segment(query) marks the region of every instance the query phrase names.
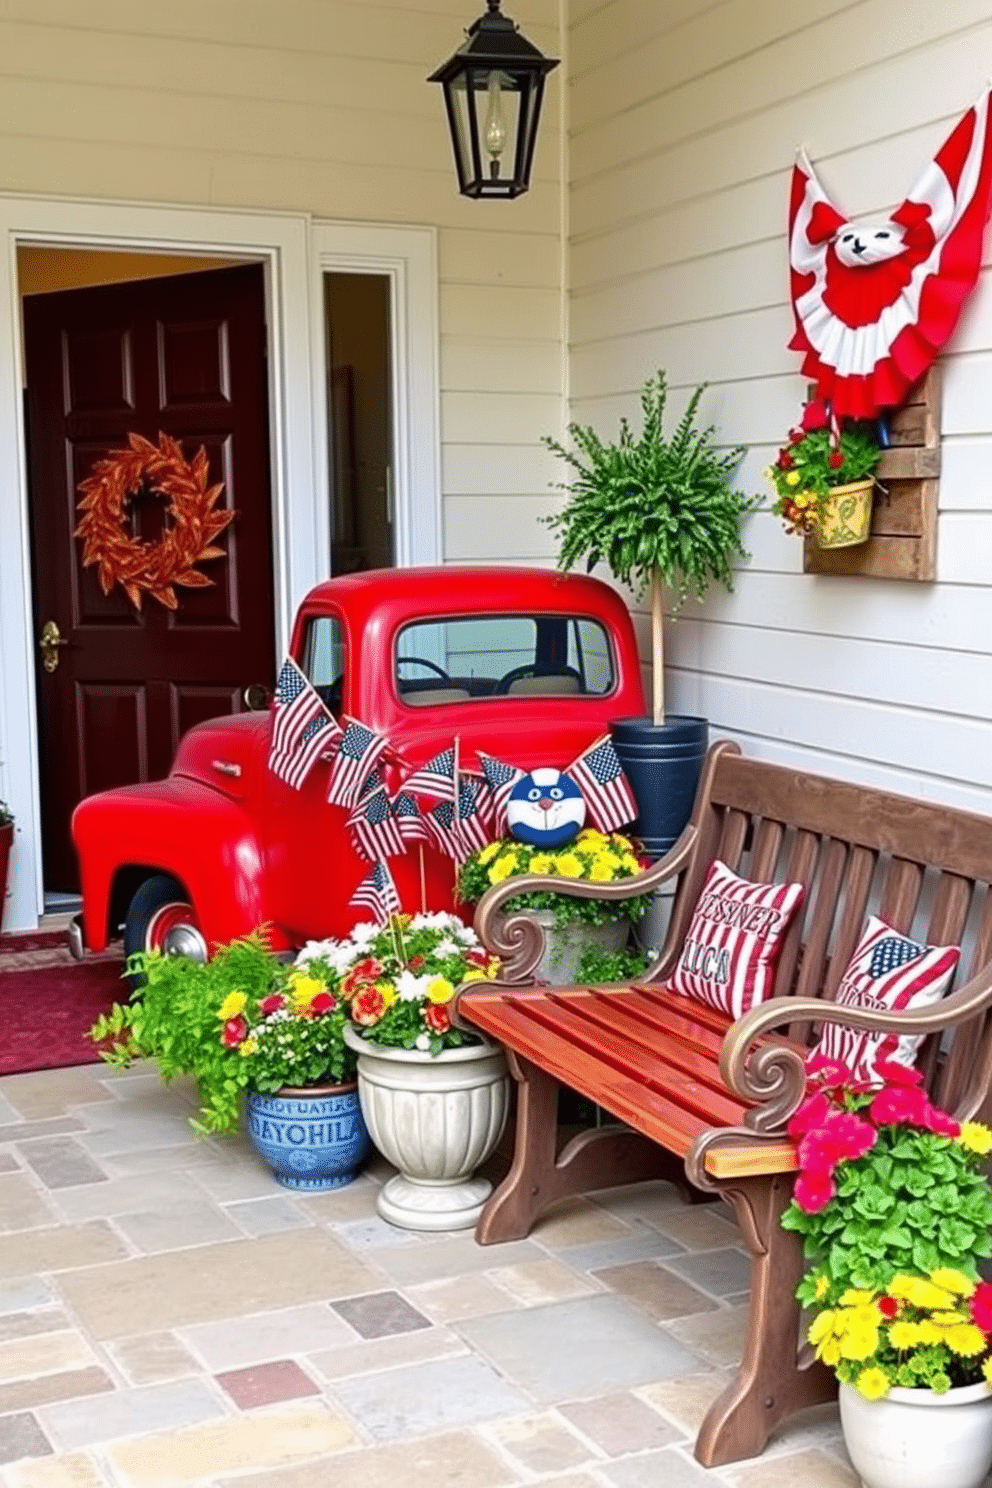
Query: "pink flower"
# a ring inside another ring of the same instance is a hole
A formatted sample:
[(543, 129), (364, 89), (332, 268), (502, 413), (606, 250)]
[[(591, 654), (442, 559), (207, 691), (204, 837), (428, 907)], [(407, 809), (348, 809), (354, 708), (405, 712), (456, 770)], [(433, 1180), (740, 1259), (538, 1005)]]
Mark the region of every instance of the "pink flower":
[(808, 1132), (822, 1126), (829, 1118), (834, 1109), (824, 1093), (819, 1091), (806, 1099), (795, 1112), (787, 1127), (789, 1137), (796, 1141)]
[(877, 1140), (877, 1131), (854, 1112), (841, 1114), (832, 1118), (828, 1128), (828, 1135), (834, 1145), (838, 1161), (854, 1161), (863, 1156), (874, 1146)]
[(921, 1127), (926, 1125), (925, 1117), (929, 1108), (929, 1102), (921, 1089), (915, 1087), (895, 1086), (882, 1089), (874, 1098), (869, 1109), (870, 1118), (876, 1125), (905, 1124)]
[(923, 1113), (922, 1119), (920, 1124), (935, 1134), (951, 1138), (957, 1138), (960, 1134), (960, 1123), (947, 1113), (933, 1106), (928, 1103)]
[(382, 993), (374, 986), (366, 986), (354, 996), (351, 1006), (351, 1015), (354, 1023), (365, 1026), (372, 1026), (380, 1020), (386, 1009), (386, 1004)]
[(278, 993), (274, 993), (267, 996), (260, 1001), (259, 1006), (260, 1012), (265, 1015), (280, 1009), (285, 1005), (285, 999), (283, 995)]
[(228, 1047), (235, 1047), (244, 1041), (248, 1032), (248, 1024), (244, 1017), (240, 1015), (228, 1020), (223, 1024), (221, 1037), (224, 1045)]
[(819, 1054), (813, 1054), (806, 1059), (806, 1069), (808, 1077), (824, 1090), (828, 1090), (851, 1084), (853, 1078), (851, 1070), (842, 1061)]
[(366, 957), (361, 960), (343, 977), (341, 985), (342, 996), (347, 1000), (351, 999), (359, 989), (374, 981), (385, 972), (383, 965), (376, 959), (372, 957)]
[(922, 1082), (922, 1071), (915, 1069), (895, 1060), (878, 1060), (875, 1066), (877, 1074), (884, 1080), (887, 1085), (910, 1086), (919, 1086)]
[(794, 429), (790, 431), (789, 437), (791, 445), (801, 445), (805, 437), (804, 431), (801, 429)]
[(807, 1172), (800, 1173), (795, 1183), (793, 1195), (796, 1206), (808, 1213), (819, 1213), (835, 1195), (835, 1187), (828, 1173), (820, 1172)]
[(826, 407), (822, 401), (814, 400), (807, 404), (803, 412), (801, 423), (803, 429), (809, 432), (825, 428), (829, 421)]
[(970, 1308), (972, 1319), (981, 1330), (987, 1334), (992, 1333), (992, 1283), (985, 1281), (980, 1281), (970, 1300)]

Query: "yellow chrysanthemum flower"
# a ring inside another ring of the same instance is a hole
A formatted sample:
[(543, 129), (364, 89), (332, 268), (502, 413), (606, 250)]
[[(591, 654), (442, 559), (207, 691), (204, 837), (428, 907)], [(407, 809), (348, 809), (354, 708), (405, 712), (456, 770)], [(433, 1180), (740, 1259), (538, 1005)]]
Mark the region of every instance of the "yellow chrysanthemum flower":
[(919, 1338), (919, 1342), (924, 1345), (944, 1343), (945, 1337), (944, 1330), (937, 1326), (929, 1319), (923, 1319), (917, 1325)]
[(488, 875), (490, 883), (494, 884), (502, 882), (512, 875), (515, 869), (515, 862), (512, 856), (506, 855), (498, 858), (489, 866)]
[(790, 471), (785, 478), (785, 484), (793, 488), (799, 485), (801, 478), (799, 472), (795, 471)]
[(466, 983), (489, 979), (489, 973), (480, 968), (474, 968), (466, 972), (462, 980)]
[(828, 1295), (830, 1288), (830, 1281), (827, 1275), (823, 1274), (817, 1278), (815, 1286), (815, 1299), (820, 1302)]
[(913, 1348), (921, 1342), (918, 1323), (896, 1319), (892, 1322), (888, 1330), (888, 1339), (893, 1348), (901, 1352)]
[(257, 1040), (250, 1038), (246, 1038), (238, 1047), (238, 1052), (241, 1058), (247, 1057), (255, 1053), (258, 1047)]
[(950, 1267), (943, 1267), (930, 1272), (930, 1280), (936, 1285), (957, 1296), (965, 1298), (972, 1296), (975, 1290), (975, 1283), (961, 1271)]
[(872, 1303), (874, 1298), (874, 1292), (849, 1288), (841, 1295), (840, 1305), (844, 1307), (861, 1307)]
[(558, 872), (565, 877), (573, 879), (580, 879), (583, 874), (583, 865), (579, 858), (573, 853), (564, 853), (559, 856), (557, 863)]
[(225, 1022), (240, 1015), (246, 1006), (247, 998), (245, 993), (238, 991), (232, 991), (224, 999), (217, 1011), (217, 1017)]
[(863, 1325), (858, 1325), (847, 1330), (839, 1342), (839, 1350), (842, 1358), (852, 1361), (861, 1361), (870, 1358), (877, 1352), (879, 1344), (879, 1329)]
[(831, 1336), (834, 1330), (835, 1322), (837, 1316), (836, 1312), (830, 1309), (826, 1309), (815, 1317), (809, 1327), (807, 1336), (809, 1342), (816, 1346), (822, 1343)]
[(945, 1342), (952, 1352), (962, 1357), (972, 1358), (985, 1352), (986, 1339), (980, 1328), (976, 1324), (968, 1322), (959, 1322), (957, 1326), (949, 1329), (945, 1335)]
[(966, 1122), (962, 1124), (958, 1140), (967, 1150), (983, 1156), (992, 1151), (992, 1129), (985, 1125), (977, 1122)]
[(436, 977), (428, 983), (426, 998), (431, 1004), (444, 1004), (450, 1002), (454, 995), (455, 988), (451, 981), (444, 977)]
[(886, 1372), (876, 1366), (862, 1371), (855, 1382), (858, 1392), (867, 1399), (872, 1400), (879, 1399), (887, 1393), (890, 1387), (890, 1381)]
[(546, 874), (554, 871), (554, 860), (550, 854), (546, 853), (536, 853), (532, 858), (530, 864), (530, 871), (540, 874)]
[(595, 859), (591, 866), (589, 876), (590, 880), (594, 882), (609, 882), (613, 880), (614, 876), (614, 870), (608, 863), (601, 859)]
[(929, 1310), (953, 1308), (955, 1298), (953, 1293), (943, 1287), (938, 1286), (929, 1280), (900, 1273), (893, 1279), (888, 1288), (889, 1294), (899, 1300), (908, 1301), (911, 1305)]
[(818, 1350), (818, 1357), (829, 1367), (836, 1367), (840, 1360), (840, 1349), (839, 1342), (835, 1339), (827, 1339)]
[(503, 843), (496, 841), (490, 843), (479, 852), (478, 857), (479, 863), (484, 865), (489, 863), (502, 849)]
[(374, 984), (382, 996), (386, 1007), (389, 1007), (396, 1003), (398, 995), (395, 985), (391, 980), (382, 980)]
[(326, 990), (323, 982), (318, 978), (297, 973), (290, 976), (290, 997), (295, 1008), (300, 1009), (306, 1008), (318, 994)]
[(628, 873), (632, 875), (641, 872), (641, 866), (636, 857), (632, 854), (627, 853), (621, 856), (621, 867)]

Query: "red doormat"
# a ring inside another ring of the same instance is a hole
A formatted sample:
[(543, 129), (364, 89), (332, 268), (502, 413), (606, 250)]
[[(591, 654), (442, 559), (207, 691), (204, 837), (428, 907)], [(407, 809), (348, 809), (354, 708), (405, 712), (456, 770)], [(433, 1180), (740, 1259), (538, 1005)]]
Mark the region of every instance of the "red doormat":
[(108, 1011), (114, 1001), (126, 1002), (129, 991), (128, 983), (121, 981), (122, 959), (118, 956), (61, 964), (23, 967), (28, 954), (0, 954), (0, 1075), (99, 1062), (99, 1054), (85, 1033), (99, 1015)]

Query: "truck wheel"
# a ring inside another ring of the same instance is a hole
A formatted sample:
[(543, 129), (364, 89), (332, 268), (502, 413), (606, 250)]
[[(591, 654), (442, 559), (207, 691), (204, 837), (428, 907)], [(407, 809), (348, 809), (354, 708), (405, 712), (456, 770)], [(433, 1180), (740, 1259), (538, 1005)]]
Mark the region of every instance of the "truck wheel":
[(180, 954), (201, 962), (207, 961), (207, 946), (199, 928), (197, 916), (186, 891), (178, 881), (166, 875), (155, 875), (145, 880), (132, 897), (127, 913), (123, 937), (125, 957), (139, 951), (159, 950), (166, 954)]

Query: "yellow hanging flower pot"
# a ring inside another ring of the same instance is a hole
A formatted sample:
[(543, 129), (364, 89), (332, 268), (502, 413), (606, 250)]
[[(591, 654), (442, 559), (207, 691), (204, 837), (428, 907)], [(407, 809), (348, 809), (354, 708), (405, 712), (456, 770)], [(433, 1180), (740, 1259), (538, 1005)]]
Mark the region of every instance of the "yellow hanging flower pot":
[(814, 534), (818, 545), (823, 549), (853, 546), (866, 542), (870, 534), (874, 480), (867, 479), (833, 487), (818, 499), (816, 523)]

